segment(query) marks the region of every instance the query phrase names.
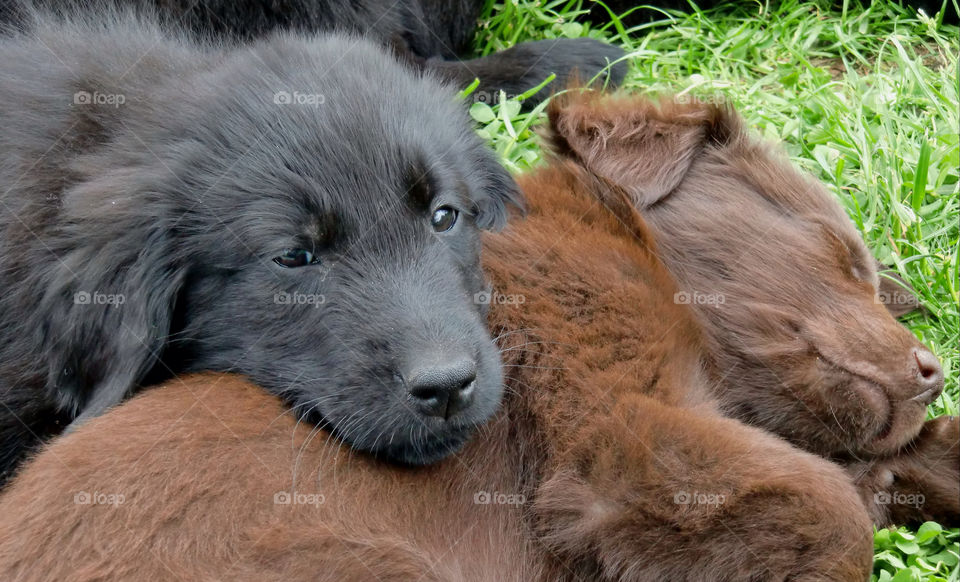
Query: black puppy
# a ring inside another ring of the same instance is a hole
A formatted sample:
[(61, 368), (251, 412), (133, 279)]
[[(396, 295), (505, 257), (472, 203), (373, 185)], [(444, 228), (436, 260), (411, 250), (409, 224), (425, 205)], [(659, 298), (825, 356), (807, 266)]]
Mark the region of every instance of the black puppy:
[(485, 288), (479, 261), (479, 230), (498, 227), (521, 199), (513, 181), (475, 135), (452, 89), (401, 67), (376, 45), (357, 37), (338, 35), (310, 38), (285, 33), (240, 48), (214, 49), (164, 34), (158, 26), (100, 15), (97, 22), (37, 22), (28, 33), (0, 41), (0, 289), (0, 468), (5, 478), (24, 452), (71, 422), (101, 413), (139, 387), (191, 370), (238, 371), (287, 400), (305, 417), (329, 427), (352, 446), (402, 463), (429, 464), (456, 450), (499, 403), (502, 376), (497, 352), (484, 325), (483, 307), (474, 297)]
[[(35, 6), (73, 11), (79, 8), (92, 12), (120, 8), (159, 13), (165, 29), (182, 29), (201, 39), (244, 41), (262, 37), (279, 30), (304, 32), (343, 31), (359, 34), (392, 49), (400, 60), (420, 70), (431, 70), (462, 88), (477, 78), (481, 82), (475, 94), (494, 100), (502, 89), (508, 96), (518, 95), (542, 82), (552, 73), (558, 74), (552, 87), (564, 88), (574, 73), (581, 79), (589, 79), (625, 54), (621, 49), (592, 39), (558, 39), (523, 43), (504, 51), (472, 60), (472, 43), (483, 2), (476, 0), (257, 0), (108, 0), (0, 0), (12, 3), (6, 11), (0, 8), (0, 22), (20, 21), (18, 6), (28, 2)], [(609, 81), (612, 86), (620, 85), (627, 67), (621, 61), (609, 69)], [(528, 105), (542, 101), (550, 92), (545, 90), (527, 100)]]

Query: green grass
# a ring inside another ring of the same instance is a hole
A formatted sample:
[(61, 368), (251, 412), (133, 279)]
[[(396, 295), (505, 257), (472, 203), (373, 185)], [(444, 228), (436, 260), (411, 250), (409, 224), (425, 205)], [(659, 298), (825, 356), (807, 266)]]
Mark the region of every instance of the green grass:
[[(925, 310), (906, 317), (906, 325), (941, 358), (947, 389), (930, 408), (930, 416), (958, 413), (958, 347), (960, 343), (960, 313), (958, 309), (958, 239), (960, 235), (960, 135), (958, 68), (960, 30), (882, 0), (865, 7), (850, 1), (840, 9), (823, 2), (739, 3), (706, 12), (693, 8), (686, 14), (662, 13), (657, 22), (627, 31), (617, 22), (603, 29), (575, 19), (589, 0), (508, 0), (500, 5), (489, 1), (477, 38), (477, 49), (484, 54), (530, 39), (591, 36), (620, 45), (630, 54), (626, 89), (651, 93), (677, 92), (732, 103), (760, 135), (783, 143), (793, 160), (831, 188), (879, 259), (893, 266), (917, 290)], [(875, 580), (960, 581), (960, 532), (929, 524), (918, 530), (882, 530), (876, 534)], [(520, 172), (537, 164), (541, 155), (531, 128), (542, 120), (542, 108), (522, 114), (516, 101), (496, 107), (476, 103), (470, 111), (510, 169)]]

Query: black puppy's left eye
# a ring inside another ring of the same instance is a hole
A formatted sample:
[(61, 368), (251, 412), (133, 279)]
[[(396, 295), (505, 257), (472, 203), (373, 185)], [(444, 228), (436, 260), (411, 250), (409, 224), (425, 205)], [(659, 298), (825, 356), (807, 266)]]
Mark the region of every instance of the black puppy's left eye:
[(303, 249), (285, 249), (281, 255), (273, 259), (276, 264), (286, 268), (294, 268), (319, 263), (319, 258), (314, 256), (312, 253)]
[(436, 209), (433, 213), (431, 219), (431, 225), (436, 232), (444, 232), (450, 230), (456, 222), (459, 214), (457, 210), (448, 206), (443, 206)]

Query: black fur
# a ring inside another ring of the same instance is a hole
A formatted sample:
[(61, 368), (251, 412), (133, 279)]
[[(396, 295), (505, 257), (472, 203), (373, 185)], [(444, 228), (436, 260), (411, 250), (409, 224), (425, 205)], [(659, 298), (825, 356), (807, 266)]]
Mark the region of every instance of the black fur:
[[(499, 227), (521, 199), (513, 181), (478, 139), (451, 88), (399, 66), (376, 45), (355, 36), (304, 37), (286, 33), (242, 47), (216, 48), (168, 35), (155, 25), (100, 15), (97, 23), (37, 22), (28, 34), (0, 40), (0, 287), (0, 465), (5, 477), (26, 451), (76, 418), (95, 416), (139, 387), (185, 372), (201, 370), (237, 371), (285, 398), (311, 421), (327, 424), (352, 446), (404, 463), (432, 463), (457, 448), (498, 406), (503, 373), (474, 296), (485, 287), (479, 264), (480, 229)], [(411, 370), (427, 361), (466, 357), (477, 363), (474, 404), (447, 420), (416, 414), (404, 384)], [(283, 269), (272, 260), (290, 247), (314, 252), (321, 263)], [(460, 218), (449, 232), (436, 234), (430, 224), (431, 213), (442, 204), (460, 209)]]
[[(164, 28), (184, 30), (201, 39), (244, 41), (263, 37), (275, 31), (294, 31), (303, 32), (336, 31), (360, 34), (390, 48), (399, 59), (419, 70), (431, 70), (463, 89), (477, 77), (481, 83), (474, 94), (479, 99), (496, 100), (501, 90), (509, 96), (518, 95), (536, 86), (554, 72), (558, 77), (550, 86), (527, 100), (526, 105), (538, 103), (553, 89), (566, 87), (573, 77), (587, 81), (624, 55), (622, 49), (591, 39), (559, 39), (527, 43), (481, 58), (472, 58), (472, 44), (483, 1), (474, 0), (147, 0), (32, 0), (30, 5), (73, 12), (78, 9), (99, 13), (105, 9), (136, 9), (160, 15)], [(0, 0), (10, 3), (10, 8), (0, 11), (0, 22), (19, 22), (18, 6), (29, 0)], [(610, 86), (620, 85), (626, 72), (626, 63), (620, 62), (609, 69)]]

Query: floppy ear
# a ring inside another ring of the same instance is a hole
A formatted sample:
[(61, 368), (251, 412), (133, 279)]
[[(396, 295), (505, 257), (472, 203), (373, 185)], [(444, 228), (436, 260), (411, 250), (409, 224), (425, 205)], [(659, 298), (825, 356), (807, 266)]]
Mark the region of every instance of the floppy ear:
[(568, 94), (552, 102), (548, 110), (550, 130), (547, 136), (548, 144), (556, 155), (573, 159), (591, 173), (618, 186), (630, 195), (637, 209), (642, 210), (659, 201), (678, 186), (704, 147), (724, 144), (740, 132), (739, 120), (733, 112), (717, 106), (698, 103), (687, 104), (669, 101), (658, 103), (646, 98), (628, 97), (601, 97), (591, 93)]
[(526, 212), (526, 204), (522, 193), (513, 178), (494, 157), (492, 153), (485, 151), (479, 165), (480, 171), (479, 176), (480, 188), (473, 193), (473, 212), (478, 227), (488, 230), (500, 230), (505, 226), (509, 218), (511, 209), (522, 214)]
[(186, 267), (178, 265), (178, 254), (162, 217), (133, 208), (135, 204), (128, 196), (127, 207), (114, 211), (88, 211), (88, 217), (63, 227), (58, 245), (66, 250), (53, 265), (41, 306), (45, 358), (48, 369), (48, 386), (63, 407), (78, 415), (75, 425), (98, 415), (124, 399), (158, 361), (170, 330), (176, 298), (185, 278)]
[(878, 282), (878, 295), (893, 317), (898, 318), (922, 308), (917, 297), (915, 289), (901, 277), (898, 273), (877, 260)]

